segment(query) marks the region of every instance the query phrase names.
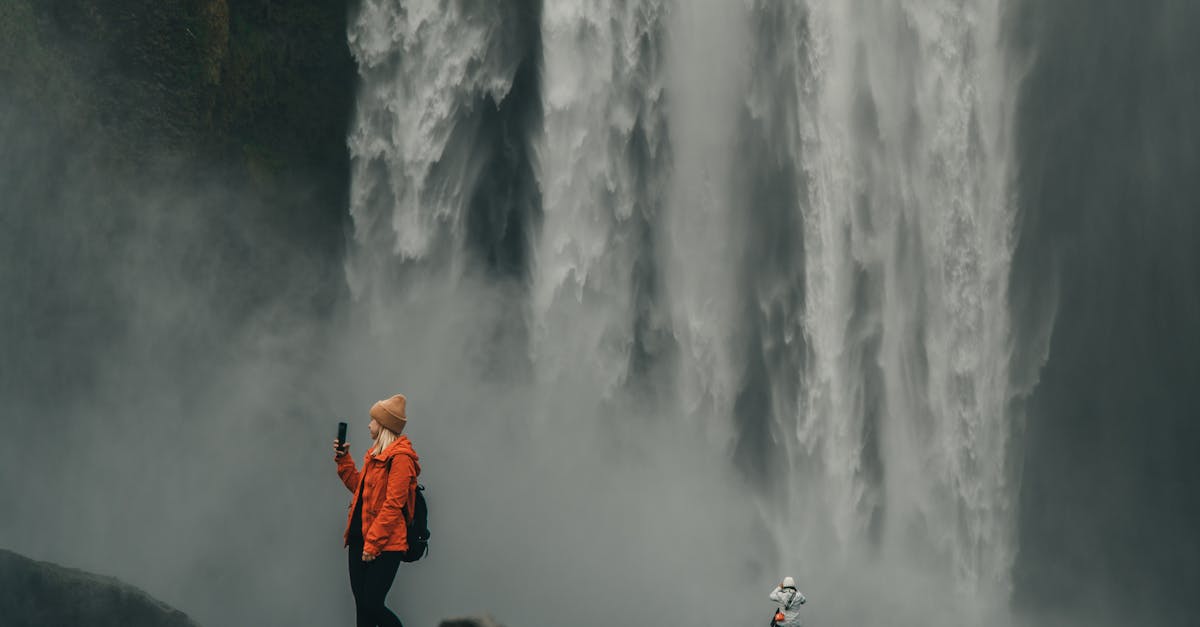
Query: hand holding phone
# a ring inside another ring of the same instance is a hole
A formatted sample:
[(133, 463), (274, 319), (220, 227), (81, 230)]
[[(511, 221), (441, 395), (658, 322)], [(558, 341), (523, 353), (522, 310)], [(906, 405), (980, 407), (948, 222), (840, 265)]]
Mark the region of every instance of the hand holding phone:
[(335, 456), (340, 457), (348, 452), (348, 445), (346, 444), (347, 426), (348, 426), (346, 422), (339, 422), (338, 425), (337, 438), (335, 441)]

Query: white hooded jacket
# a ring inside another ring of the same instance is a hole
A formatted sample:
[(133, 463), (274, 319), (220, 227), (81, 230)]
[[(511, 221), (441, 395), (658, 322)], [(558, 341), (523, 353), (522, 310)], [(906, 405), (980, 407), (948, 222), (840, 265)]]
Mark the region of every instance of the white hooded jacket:
[(783, 613), (784, 620), (777, 623), (781, 627), (801, 627), (801, 621), (799, 615), (799, 607), (807, 602), (805, 596), (794, 588), (777, 587), (770, 593), (770, 599), (778, 604), (779, 611)]

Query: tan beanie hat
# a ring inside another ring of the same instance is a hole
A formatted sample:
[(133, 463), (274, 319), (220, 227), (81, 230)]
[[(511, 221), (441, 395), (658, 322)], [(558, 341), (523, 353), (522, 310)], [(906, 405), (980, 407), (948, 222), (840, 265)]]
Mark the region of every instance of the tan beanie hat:
[(406, 423), (406, 397), (400, 393), (390, 398), (376, 402), (371, 408), (369, 414), (374, 419), (382, 426), (398, 434), (402, 433)]

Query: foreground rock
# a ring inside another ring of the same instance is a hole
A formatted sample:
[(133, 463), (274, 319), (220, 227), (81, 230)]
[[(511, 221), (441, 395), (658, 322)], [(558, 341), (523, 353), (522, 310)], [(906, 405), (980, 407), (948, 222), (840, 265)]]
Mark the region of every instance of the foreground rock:
[(0, 550), (0, 612), (1, 622), (8, 627), (79, 626), (99, 627), (197, 627), (186, 615), (158, 601), (139, 589), (112, 578), (33, 560), (9, 551)]

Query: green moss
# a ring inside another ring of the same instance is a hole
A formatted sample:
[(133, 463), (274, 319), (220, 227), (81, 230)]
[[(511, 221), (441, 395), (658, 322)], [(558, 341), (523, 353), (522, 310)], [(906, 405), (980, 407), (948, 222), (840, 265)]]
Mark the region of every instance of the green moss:
[(86, 105), (93, 97), (89, 88), (78, 76), (68, 55), (59, 47), (46, 40), (47, 21), (35, 11), (35, 4), (30, 0), (7, 0), (0, 5), (0, 81), (5, 87), (0, 104), (41, 113), (38, 117), (45, 122), (64, 129), (76, 130), (86, 125), (91, 113)]
[(354, 70), (345, 41), (346, 6), (338, 2), (263, 2), (259, 0), (231, 2), (230, 27), (230, 57), (224, 81), (224, 120), (231, 134), (240, 140), (244, 154), (267, 158), (268, 162), (310, 170), (328, 167), (331, 155), (344, 154), (345, 123), (349, 116)]
[(316, 188), (317, 202), (332, 209), (328, 225), (343, 211), (348, 175), (345, 137), (351, 106), (355, 69), (345, 40), (347, 7), (344, 1), (316, 0), (267, 1), (263, 0), (7, 0), (0, 4), (0, 80), (8, 89), (0, 98), (0, 106), (14, 106), (41, 116), (55, 127), (77, 133), (92, 143), (103, 144), (110, 160), (133, 169), (180, 161), (222, 169), (232, 180), (243, 180), (261, 198), (277, 197), (300, 184)]

